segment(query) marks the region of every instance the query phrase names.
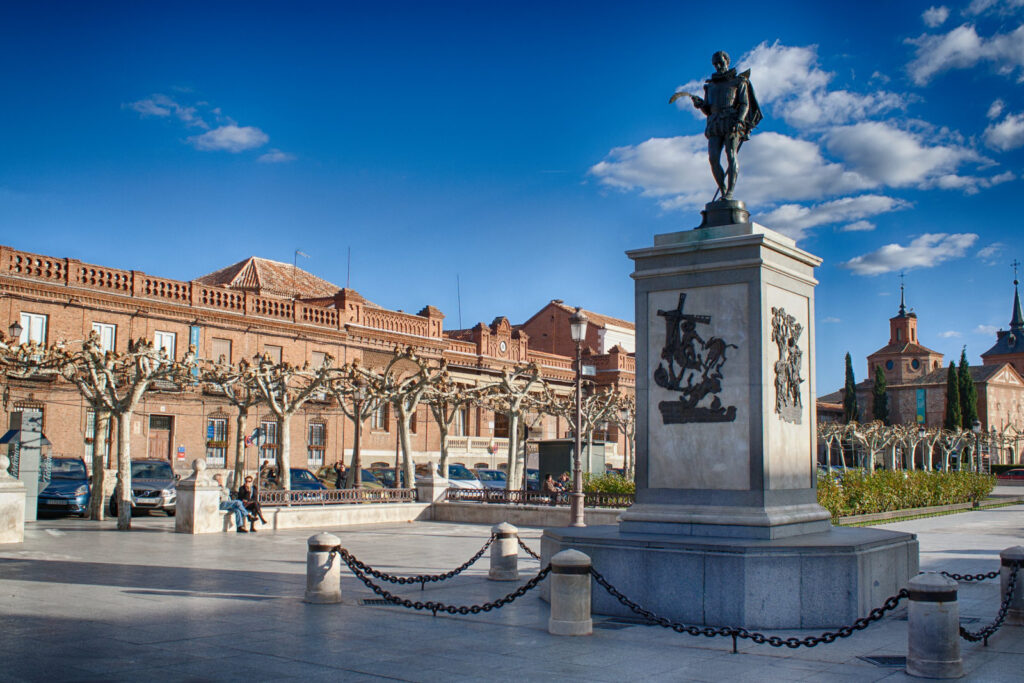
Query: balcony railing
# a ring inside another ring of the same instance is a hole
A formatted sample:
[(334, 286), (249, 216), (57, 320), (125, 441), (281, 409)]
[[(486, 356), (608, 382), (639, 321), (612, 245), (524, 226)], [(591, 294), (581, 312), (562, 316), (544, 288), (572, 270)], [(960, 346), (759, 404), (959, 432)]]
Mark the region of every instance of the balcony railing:
[(264, 506), (299, 506), (368, 503), (403, 503), (416, 502), (416, 489), (384, 488), (361, 488), (359, 489), (315, 490), (261, 490), (258, 495), (260, 504)]
[[(551, 497), (541, 492), (534, 491), (490, 489), (478, 490), (454, 488), (449, 488), (446, 492), (446, 500), (450, 502), (466, 502), (545, 505), (552, 505)], [(584, 507), (621, 508), (631, 507), (635, 500), (634, 494), (620, 494), (597, 492), (584, 493)], [(559, 494), (553, 505), (569, 505), (569, 499), (568, 494)]]

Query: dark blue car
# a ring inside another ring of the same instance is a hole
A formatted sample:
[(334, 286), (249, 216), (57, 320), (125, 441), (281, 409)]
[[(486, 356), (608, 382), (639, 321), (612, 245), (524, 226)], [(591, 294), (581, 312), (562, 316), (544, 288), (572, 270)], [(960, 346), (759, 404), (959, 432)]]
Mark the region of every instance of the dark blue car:
[(53, 458), (50, 479), (45, 488), (38, 494), (37, 511), (59, 512), (74, 514), (84, 517), (88, 515), (90, 496), (90, 483), (84, 461), (79, 458)]

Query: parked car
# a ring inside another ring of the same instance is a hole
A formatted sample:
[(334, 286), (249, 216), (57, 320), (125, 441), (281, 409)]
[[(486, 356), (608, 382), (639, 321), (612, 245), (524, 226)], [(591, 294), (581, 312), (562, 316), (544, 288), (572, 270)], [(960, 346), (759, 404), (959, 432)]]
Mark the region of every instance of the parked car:
[[(161, 510), (169, 516), (174, 516), (176, 509), (176, 482), (178, 478), (168, 461), (157, 459), (152, 460), (133, 460), (131, 464), (132, 498), (132, 516), (140, 516), (152, 510)], [(110, 515), (117, 515), (118, 505), (116, 490), (110, 500)]]
[(476, 476), (474, 473), (463, 465), (453, 464), (449, 466), (449, 474), (448, 478), (450, 488), (456, 488), (482, 490), (486, 487)]
[(997, 475), (997, 480), (1018, 481), (1024, 482), (1024, 469), (1017, 468), (1015, 469), (1008, 470)]
[[(395, 481), (395, 470), (392, 468), (376, 468), (371, 471), (373, 475), (384, 488), (396, 488)], [(401, 477), (404, 484), (404, 472)]]
[(290, 468), (290, 485), (291, 490), (304, 490), (308, 491), (323, 490), (329, 488), (313, 474), (310, 470), (303, 468)]
[(493, 469), (485, 469), (481, 468), (475, 470), (476, 476), (483, 484), (485, 488), (492, 489), (505, 490), (507, 486), (507, 475), (503, 470)]
[(541, 483), (538, 469), (527, 469), (527, 491), (541, 491)]
[[(333, 489), (337, 488), (335, 485), (337, 477), (333, 465), (326, 465), (319, 468), (316, 473), (315, 478), (324, 485), (325, 489)], [(382, 488), (385, 486), (378, 479), (375, 473), (367, 469), (361, 469), (361, 484), (363, 488)], [(293, 468), (293, 482), (295, 469)], [(293, 488), (297, 488), (293, 483)]]
[(84, 517), (88, 515), (90, 496), (90, 484), (87, 470), (84, 461), (79, 458), (69, 458), (57, 457), (52, 459), (52, 463), (49, 483), (37, 496), (37, 511), (60, 512), (75, 514)]

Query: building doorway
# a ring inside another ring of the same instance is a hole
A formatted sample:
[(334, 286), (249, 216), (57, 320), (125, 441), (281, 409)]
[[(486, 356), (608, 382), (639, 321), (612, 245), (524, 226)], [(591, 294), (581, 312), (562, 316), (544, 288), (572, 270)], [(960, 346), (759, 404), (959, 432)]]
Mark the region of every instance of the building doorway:
[(173, 417), (164, 415), (150, 415), (149, 421), (148, 458), (171, 461), (171, 441)]

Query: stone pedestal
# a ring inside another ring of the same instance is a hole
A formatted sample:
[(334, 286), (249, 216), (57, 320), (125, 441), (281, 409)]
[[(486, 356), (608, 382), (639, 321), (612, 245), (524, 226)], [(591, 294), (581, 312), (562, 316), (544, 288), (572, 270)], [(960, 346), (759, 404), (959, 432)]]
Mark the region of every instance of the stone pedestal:
[[(814, 272), (821, 260), (795, 246), (795, 241), (755, 223), (741, 222), (655, 236), (654, 246), (627, 253), (635, 261), (637, 437), (636, 504), (621, 514), (619, 527), (544, 532), (545, 553), (584, 545), (596, 569), (615, 583), (615, 568), (622, 569), (623, 592), (652, 611), (705, 624), (787, 627), (835, 626), (864, 615), (881, 600), (895, 592), (917, 571), (917, 543), (912, 534), (831, 528), (828, 512), (816, 503)], [(597, 599), (602, 611), (615, 608)]]
[(444, 498), (448, 485), (448, 480), (436, 474), (432, 465), (429, 472), (426, 476), (417, 478), (415, 484), (418, 502), (432, 503)]
[(178, 482), (175, 521), (175, 531), (179, 533), (197, 534), (231, 532), (235, 532), (234, 515), (219, 509), (220, 499), (220, 488), (207, 475), (205, 459), (198, 459), (192, 463), (194, 472), (191, 476)]
[(0, 544), (23, 543), (24, 537), (26, 498), (26, 492), (24, 484), (20, 481), (10, 476), (8, 472), (9, 460), (6, 455), (0, 454)]

